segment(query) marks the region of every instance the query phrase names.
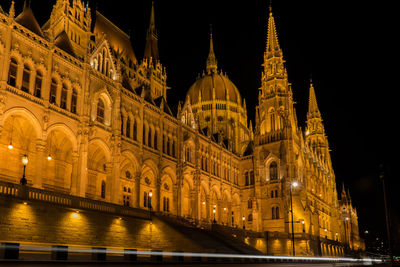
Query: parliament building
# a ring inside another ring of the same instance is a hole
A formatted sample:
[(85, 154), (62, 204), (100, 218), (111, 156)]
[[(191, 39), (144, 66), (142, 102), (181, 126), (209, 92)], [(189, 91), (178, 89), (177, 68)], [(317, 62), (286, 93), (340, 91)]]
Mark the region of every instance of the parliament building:
[[(240, 91), (218, 65), (211, 33), (208, 56), (203, 73), (194, 81), (174, 113), (169, 106), (167, 97), (168, 93), (167, 71), (159, 57), (154, 9), (152, 5), (147, 33), (143, 58), (137, 58), (128, 35), (100, 13), (91, 11), (90, 7), (80, 0), (56, 0), (49, 19), (43, 26), (39, 25), (30, 6), (25, 4), (22, 12), (16, 12), (13, 0), (8, 11), (0, 7), (0, 182), (19, 184), (24, 170), (28, 187), (144, 210), (150, 209), (161, 216), (173, 216), (192, 222), (200, 228), (215, 224), (234, 229), (244, 229), (250, 233), (268, 233), (269, 237), (280, 242), (275, 248), (291, 256), (291, 233), (297, 236), (296, 254), (341, 256), (346, 246), (353, 250), (364, 250), (363, 240), (359, 238), (357, 212), (351, 201), (349, 191), (344, 188), (338, 195), (328, 142), (314, 87), (310, 82), (306, 129), (301, 129), (298, 124), (291, 85), (289, 81), (272, 11), (269, 12), (267, 38), (255, 118), (248, 118), (246, 102), (241, 96)], [(319, 252), (310, 246), (311, 240), (319, 240)], [(20, 159), (27, 156), (26, 167)]]

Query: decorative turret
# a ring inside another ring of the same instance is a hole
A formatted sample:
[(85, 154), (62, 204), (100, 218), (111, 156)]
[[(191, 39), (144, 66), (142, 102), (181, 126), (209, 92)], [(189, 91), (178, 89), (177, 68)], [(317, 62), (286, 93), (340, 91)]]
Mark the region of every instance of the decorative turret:
[(90, 8), (80, 0), (57, 0), (56, 4), (53, 7), (49, 21), (47, 21), (43, 27), (43, 31), (48, 35), (51, 40), (56, 40), (59, 35), (65, 33), (68, 37), (74, 50), (73, 52), (79, 57), (83, 57), (88, 54), (89, 45), (91, 33), (91, 15)]
[(314, 151), (326, 161), (324, 162), (330, 162), (329, 153), (328, 141), (326, 136), (322, 118), (317, 103), (314, 87), (312, 81), (310, 81), (309, 98), (309, 104), (306, 125), (307, 123), (306, 132), (306, 142)]

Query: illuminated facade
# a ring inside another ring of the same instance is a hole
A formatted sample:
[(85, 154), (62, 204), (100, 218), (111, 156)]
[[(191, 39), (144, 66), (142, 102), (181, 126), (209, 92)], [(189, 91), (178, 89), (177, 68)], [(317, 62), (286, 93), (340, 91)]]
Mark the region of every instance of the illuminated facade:
[[(57, 0), (49, 19), (43, 26), (39, 26), (29, 5), (16, 17), (13, 2), (8, 12), (0, 11), (0, 180), (19, 184), (23, 168), (20, 156), (27, 155), (29, 160), (26, 169), (26, 176), (29, 186), (145, 209), (151, 204), (153, 210), (194, 220), (200, 226), (215, 221), (219, 224), (260, 232), (291, 233), (290, 193), (291, 185), (295, 180), (300, 185), (292, 187), (294, 218), (294, 232), (307, 244), (297, 252), (302, 255), (313, 253), (308, 249), (306, 235), (347, 244), (356, 251), (364, 246), (358, 235), (357, 214), (346, 192), (339, 201), (326, 137), (314, 90), (311, 83), (306, 132), (302, 132), (297, 123), (291, 89), (278, 40), (273, 15), (269, 16), (268, 35), (254, 128), (248, 123), (246, 105), (235, 85), (218, 68), (211, 35), (206, 70), (190, 88), (184, 103), (179, 105), (176, 117), (171, 111), (167, 103), (166, 71), (159, 60), (154, 12), (152, 8), (144, 56), (142, 60), (137, 59), (131, 45), (129, 36), (97, 11), (92, 23), (90, 8), (78, 0)], [(324, 255), (339, 255), (343, 252), (339, 245), (322, 251)]]

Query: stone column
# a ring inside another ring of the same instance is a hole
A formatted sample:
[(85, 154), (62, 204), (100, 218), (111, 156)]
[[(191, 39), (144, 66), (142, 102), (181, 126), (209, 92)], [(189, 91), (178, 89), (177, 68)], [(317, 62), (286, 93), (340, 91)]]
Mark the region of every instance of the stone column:
[(46, 158), (47, 158), (45, 153), (46, 147), (46, 141), (39, 139), (38, 139), (36, 144), (37, 164), (37, 169), (35, 177), (33, 179), (33, 186), (37, 188), (42, 188), (42, 180), (44, 172), (45, 162)]
[(71, 187), (70, 194), (75, 195), (80, 195), (78, 194), (79, 188), (78, 172), (79, 166), (79, 153), (75, 151), (72, 154), (72, 168), (71, 183)]
[(88, 134), (85, 130), (81, 135), (81, 139), (79, 152), (79, 156), (77, 170), (77, 195), (82, 196), (80, 197), (85, 197), (88, 180), (88, 163), (87, 165), (88, 157), (87, 159), (88, 151)]
[(140, 190), (141, 172), (136, 172), (135, 181), (136, 191), (135, 189), (136, 201), (136, 208), (140, 208), (140, 197), (141, 199)]
[(182, 216), (182, 201), (179, 201), (179, 197), (178, 195), (180, 190), (177, 184), (175, 184), (172, 189), (173, 191), (173, 205), (175, 210), (175, 215), (180, 216)]

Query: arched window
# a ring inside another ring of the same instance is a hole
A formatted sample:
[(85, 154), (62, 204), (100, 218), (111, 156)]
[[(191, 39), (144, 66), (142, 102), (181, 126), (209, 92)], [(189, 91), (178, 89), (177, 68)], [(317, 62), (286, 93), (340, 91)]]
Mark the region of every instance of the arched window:
[(276, 207), (275, 210), (275, 218), (278, 219), (280, 218), (279, 211), (279, 207)]
[(101, 186), (101, 198), (105, 198), (106, 192), (106, 185), (105, 181), (102, 181)]
[(57, 87), (57, 81), (53, 78), (51, 81), (50, 91), (49, 98), (49, 102), (52, 104), (56, 104)]
[(126, 125), (126, 137), (130, 138), (131, 137), (130, 135), (130, 131), (131, 123), (129, 115), (127, 118)]
[(152, 130), (149, 126), (148, 132), (147, 145), (150, 147), (152, 147)]
[(275, 192), (275, 198), (279, 197), (278, 196), (278, 190), (273, 191)]
[(278, 169), (277, 164), (276, 162), (272, 162), (270, 165), (269, 172), (270, 170), (270, 180), (277, 180), (278, 178)]
[(272, 215), (272, 219), (276, 219), (275, 216), (275, 207), (270, 208), (273, 209), (271, 211)]
[(24, 66), (23, 72), (22, 83), (21, 90), (25, 92), (29, 92), (29, 86), (31, 70), (30, 70), (29, 66), (25, 65)]
[(76, 90), (74, 89), (73, 88), (71, 99), (71, 112), (76, 114), (77, 112), (77, 101), (78, 95)]
[(10, 64), (8, 79), (8, 84), (14, 87), (16, 87), (16, 82), (17, 70), (18, 64), (15, 58), (12, 58)]
[(43, 78), (42, 73), (38, 71), (36, 74), (35, 82), (34, 95), (35, 96), (39, 98), (41, 97), (42, 82)]
[(96, 120), (99, 122), (104, 123), (105, 106), (103, 100), (101, 99), (98, 100), (97, 109), (97, 116)]
[(64, 109), (67, 109), (67, 99), (68, 91), (65, 84), (62, 85), (61, 98), (60, 103), (60, 107)]

